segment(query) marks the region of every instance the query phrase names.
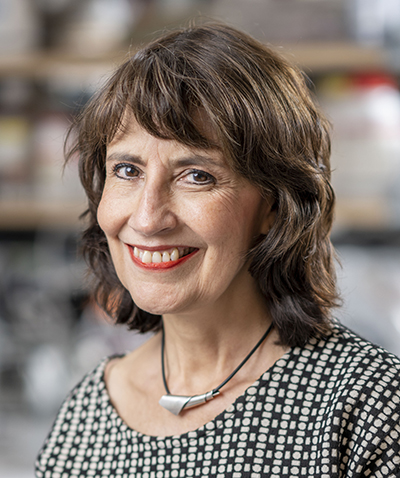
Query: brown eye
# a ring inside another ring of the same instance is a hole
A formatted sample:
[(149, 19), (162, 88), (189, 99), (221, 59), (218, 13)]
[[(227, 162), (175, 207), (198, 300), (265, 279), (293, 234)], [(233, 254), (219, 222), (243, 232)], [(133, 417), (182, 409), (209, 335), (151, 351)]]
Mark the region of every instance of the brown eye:
[(190, 178), (191, 182), (199, 184), (209, 184), (214, 182), (216, 180), (211, 175), (203, 171), (199, 170), (192, 170), (188, 175), (189, 179)]
[(131, 179), (135, 178), (139, 176), (139, 170), (134, 166), (130, 164), (117, 164), (113, 169), (114, 174), (118, 177), (122, 179)]

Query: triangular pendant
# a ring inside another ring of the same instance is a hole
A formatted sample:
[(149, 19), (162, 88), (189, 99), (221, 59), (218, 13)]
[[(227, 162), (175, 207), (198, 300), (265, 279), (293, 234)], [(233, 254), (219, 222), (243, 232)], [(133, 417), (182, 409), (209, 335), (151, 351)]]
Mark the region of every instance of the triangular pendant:
[(221, 392), (215, 392), (211, 391), (204, 394), (192, 396), (182, 396), (167, 394), (169, 395), (163, 395), (159, 401), (159, 404), (169, 411), (175, 415), (179, 415), (183, 409), (187, 409), (203, 404), (217, 396)]
[(159, 401), (160, 405), (175, 415), (179, 415), (179, 414), (185, 406), (188, 401), (189, 401), (191, 397), (185, 396), (167, 395), (163, 395)]

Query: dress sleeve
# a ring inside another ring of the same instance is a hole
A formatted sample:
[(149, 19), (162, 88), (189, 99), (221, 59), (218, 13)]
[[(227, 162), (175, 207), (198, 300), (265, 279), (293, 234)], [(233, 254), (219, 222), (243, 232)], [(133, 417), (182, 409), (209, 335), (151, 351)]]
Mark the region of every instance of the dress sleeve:
[(340, 477), (377, 477), (400, 477), (400, 370), (398, 364), (398, 359), (387, 354), (384, 361), (377, 357), (374, 366), (379, 365), (372, 374), (372, 368), (367, 369), (362, 377), (358, 376), (353, 388), (348, 394), (344, 404), (338, 429), (341, 436), (340, 443)]

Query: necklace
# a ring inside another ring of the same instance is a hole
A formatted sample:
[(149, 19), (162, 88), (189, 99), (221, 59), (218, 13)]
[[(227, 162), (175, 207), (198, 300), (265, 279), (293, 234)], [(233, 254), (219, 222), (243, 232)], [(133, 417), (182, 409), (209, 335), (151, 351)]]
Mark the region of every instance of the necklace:
[(235, 374), (239, 371), (259, 347), (269, 334), (273, 326), (272, 322), (267, 330), (258, 342), (250, 352), (234, 371), (218, 386), (212, 390), (201, 395), (187, 396), (173, 395), (171, 394), (166, 381), (165, 372), (164, 356), (165, 342), (165, 333), (163, 328), (162, 332), (161, 355), (161, 360), (162, 376), (166, 394), (161, 397), (159, 404), (172, 413), (178, 416), (182, 410), (192, 408), (207, 402), (220, 394), (220, 390), (226, 383), (232, 379)]

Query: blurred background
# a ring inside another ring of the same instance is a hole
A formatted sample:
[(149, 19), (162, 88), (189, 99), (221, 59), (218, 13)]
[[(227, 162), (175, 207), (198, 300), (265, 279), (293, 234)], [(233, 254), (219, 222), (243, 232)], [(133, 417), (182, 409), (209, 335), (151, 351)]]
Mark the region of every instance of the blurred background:
[(33, 462), (65, 394), (102, 356), (131, 349), (144, 339), (122, 328), (111, 327), (89, 298), (84, 276), (85, 267), (76, 251), (82, 225), (77, 216), (85, 209), (85, 201), (78, 181), (76, 164), (71, 163), (62, 175), (64, 137), (71, 120), (119, 62), (162, 29), (184, 24), (196, 17), (224, 20), (271, 44), (304, 70), (310, 79), (310, 85), (333, 124), (333, 181), (338, 197), (337, 217), (333, 237), (342, 265), (338, 270), (339, 284), (346, 304), (336, 315), (358, 333), (400, 356), (400, 2), (396, 0), (0, 0), (0, 476), (6, 478), (33, 478)]

